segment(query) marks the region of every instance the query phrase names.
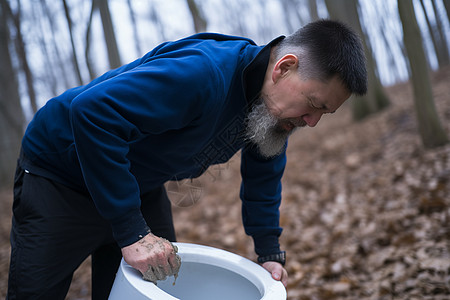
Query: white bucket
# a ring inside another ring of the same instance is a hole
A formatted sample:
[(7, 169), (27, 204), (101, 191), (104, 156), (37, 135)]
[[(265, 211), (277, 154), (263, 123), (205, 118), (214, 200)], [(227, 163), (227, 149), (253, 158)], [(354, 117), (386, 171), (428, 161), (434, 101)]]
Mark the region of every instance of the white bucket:
[(217, 300), (286, 300), (286, 291), (281, 282), (275, 281), (267, 271), (256, 263), (233, 253), (216, 248), (193, 244), (183, 243), (173, 243), (177, 245), (182, 262), (178, 277), (174, 284), (174, 276), (162, 281), (158, 281), (157, 285), (142, 279), (140, 272), (131, 267), (122, 259), (115, 281), (111, 290), (109, 300), (208, 300), (212, 299)]

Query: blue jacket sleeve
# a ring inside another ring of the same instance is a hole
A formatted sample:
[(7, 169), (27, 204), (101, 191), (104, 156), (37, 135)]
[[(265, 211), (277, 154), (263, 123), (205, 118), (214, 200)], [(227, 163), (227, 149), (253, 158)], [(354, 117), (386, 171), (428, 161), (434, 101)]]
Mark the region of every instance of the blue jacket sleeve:
[[(216, 93), (221, 92), (220, 87), (210, 82), (217, 77), (209, 62), (196, 50), (187, 50), (183, 53), (178, 52), (169, 57), (162, 56), (148, 61), (130, 70), (96, 84), (80, 94), (73, 100), (70, 109), (71, 123), (76, 149), (84, 180), (100, 214), (111, 223), (114, 236), (120, 247), (131, 245), (150, 231), (140, 212), (140, 191), (136, 179), (130, 171), (130, 162), (127, 157), (130, 143), (151, 134), (157, 134), (170, 130), (183, 128), (198, 117), (205, 108), (204, 99), (216, 97)], [(154, 149), (148, 151), (157, 151), (157, 144)]]
[(279, 207), (281, 203), (281, 180), (284, 170), (286, 162), (286, 154), (284, 152), (278, 156), (268, 159), (261, 157), (253, 146), (243, 149), (241, 161), (241, 169), (242, 181), (240, 195), (242, 202), (242, 215), (245, 232), (253, 238), (255, 246), (255, 251), (259, 256), (263, 256), (280, 252), (279, 237), (281, 235), (282, 229), (279, 224)]

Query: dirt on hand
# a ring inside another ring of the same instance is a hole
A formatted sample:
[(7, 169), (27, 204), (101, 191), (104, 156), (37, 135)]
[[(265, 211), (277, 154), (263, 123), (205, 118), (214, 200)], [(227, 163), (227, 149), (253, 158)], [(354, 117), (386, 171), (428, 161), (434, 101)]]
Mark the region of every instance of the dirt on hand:
[[(175, 264), (174, 266), (170, 266), (169, 271), (170, 272), (166, 272), (163, 266), (156, 266), (148, 265), (148, 267), (147, 271), (143, 273), (143, 279), (149, 281), (154, 282), (152, 283), (156, 284), (158, 280), (165, 280), (167, 277), (174, 276), (175, 280), (174, 281), (174, 285), (177, 277), (178, 277), (178, 273), (181, 266), (181, 257), (177, 254), (176, 253), (178, 253), (178, 247), (175, 245), (164, 239), (158, 243), (169, 242), (172, 246), (175, 254), (176, 254), (175, 259)], [(165, 245), (161, 245), (162, 248)]]

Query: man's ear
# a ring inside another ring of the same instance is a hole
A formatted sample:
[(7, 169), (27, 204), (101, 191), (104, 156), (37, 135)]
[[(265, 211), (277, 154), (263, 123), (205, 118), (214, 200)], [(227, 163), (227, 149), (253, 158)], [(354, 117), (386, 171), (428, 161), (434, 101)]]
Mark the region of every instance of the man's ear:
[(274, 83), (275, 83), (280, 79), (284, 77), (291, 71), (296, 71), (298, 67), (298, 59), (296, 55), (292, 54), (286, 54), (286, 55), (279, 59), (274, 66), (272, 74), (272, 79)]

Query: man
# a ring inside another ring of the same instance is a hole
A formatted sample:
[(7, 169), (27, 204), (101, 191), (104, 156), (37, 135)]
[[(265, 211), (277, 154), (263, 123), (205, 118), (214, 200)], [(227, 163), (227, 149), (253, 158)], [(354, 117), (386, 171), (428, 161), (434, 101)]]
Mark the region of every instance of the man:
[(15, 180), (11, 244), (12, 248), (8, 290), (8, 299), (64, 299), (74, 271), (85, 258), (92, 254), (92, 299), (107, 299), (122, 254), (126, 262), (150, 278), (161, 279), (175, 272), (179, 266), (175, 250), (169, 241), (175, 241), (170, 204), (163, 186), (167, 180), (198, 177), (211, 165), (225, 162), (238, 151), (242, 151), (241, 170), (242, 180), (241, 191), (243, 223), (247, 234), (252, 236), (259, 263), (286, 286), (288, 274), (284, 268), (285, 254), (280, 248), (279, 206), (281, 199), (281, 179), (286, 161), (286, 140), (296, 127), (315, 126), (323, 114), (334, 113), (351, 94), (366, 93), (366, 72), (363, 51), (358, 37), (344, 25), (333, 21), (321, 20), (307, 25), (289, 37), (279, 37), (262, 48), (245, 38), (203, 33), (177, 41), (163, 43), (138, 60), (106, 73), (85, 86), (74, 88), (51, 100), (36, 113), (25, 134)]

